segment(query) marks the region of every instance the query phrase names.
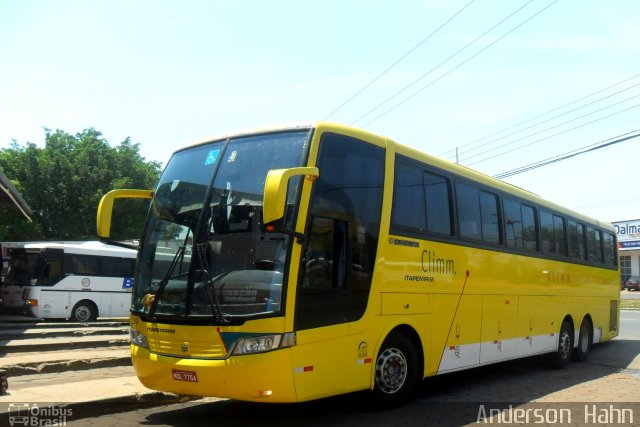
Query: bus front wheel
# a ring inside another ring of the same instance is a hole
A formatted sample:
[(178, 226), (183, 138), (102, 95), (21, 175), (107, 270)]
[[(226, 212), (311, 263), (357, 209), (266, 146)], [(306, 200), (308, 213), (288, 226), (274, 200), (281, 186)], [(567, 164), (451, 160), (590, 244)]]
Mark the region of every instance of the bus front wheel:
[(375, 383), (373, 392), (375, 400), (383, 407), (395, 407), (408, 400), (414, 390), (417, 380), (417, 353), (414, 344), (406, 335), (393, 331), (385, 340), (376, 359), (375, 366)]
[(84, 300), (77, 303), (74, 307), (71, 314), (71, 320), (78, 322), (84, 322), (95, 321), (97, 317), (97, 310), (95, 306), (91, 301)]

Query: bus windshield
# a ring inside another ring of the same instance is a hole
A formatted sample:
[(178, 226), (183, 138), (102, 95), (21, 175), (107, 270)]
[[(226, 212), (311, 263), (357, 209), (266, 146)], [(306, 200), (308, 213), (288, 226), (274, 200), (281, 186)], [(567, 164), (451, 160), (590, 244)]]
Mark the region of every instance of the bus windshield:
[[(155, 190), (140, 249), (132, 307), (134, 313), (155, 318), (176, 318), (222, 324), (241, 318), (273, 315), (280, 312), (286, 260), (289, 249), (289, 236), (278, 233), (264, 233), (262, 225), (262, 204), (265, 180), (269, 170), (301, 166), (306, 159), (310, 131), (302, 130), (237, 137), (196, 146), (175, 153), (170, 160)], [(295, 178), (290, 181), (287, 202), (289, 207), (295, 206), (298, 197), (300, 180)], [(291, 207), (284, 221), (291, 222), (293, 217)]]

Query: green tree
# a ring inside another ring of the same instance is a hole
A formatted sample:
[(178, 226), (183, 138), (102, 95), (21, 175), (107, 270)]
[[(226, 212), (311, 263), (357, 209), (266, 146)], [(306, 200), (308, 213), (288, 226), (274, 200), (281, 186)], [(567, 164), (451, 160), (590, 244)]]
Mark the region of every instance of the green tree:
[[(8, 148), (0, 150), (0, 167), (20, 192), (34, 212), (34, 223), (29, 224), (11, 212), (0, 212), (0, 240), (84, 240), (95, 239), (96, 210), (102, 196), (110, 190), (120, 188), (152, 189), (158, 178), (161, 166), (158, 162), (148, 162), (139, 154), (139, 144), (135, 144), (128, 138), (113, 148), (96, 129), (90, 128), (73, 136), (61, 130), (45, 131), (45, 148), (40, 148), (31, 143), (21, 145), (15, 142)], [(111, 234), (124, 237), (140, 237), (144, 216), (143, 208), (130, 202), (116, 207), (120, 209), (114, 219)]]

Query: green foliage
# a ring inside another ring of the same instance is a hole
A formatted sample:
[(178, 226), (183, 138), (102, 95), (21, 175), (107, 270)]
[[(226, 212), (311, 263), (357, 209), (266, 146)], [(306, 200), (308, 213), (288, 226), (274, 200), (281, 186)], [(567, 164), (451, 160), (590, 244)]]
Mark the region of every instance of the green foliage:
[[(73, 136), (60, 130), (53, 132), (46, 130), (46, 143), (43, 149), (31, 143), (20, 145), (15, 142), (8, 148), (0, 150), (0, 167), (20, 192), (34, 212), (34, 224), (29, 224), (21, 217), (10, 211), (0, 211), (0, 240), (90, 240), (96, 238), (96, 211), (101, 197), (110, 190), (120, 188), (152, 189), (157, 182), (161, 167), (158, 162), (148, 162), (139, 154), (139, 144), (134, 144), (128, 137), (118, 147), (111, 147), (97, 130), (90, 128)], [(141, 235), (144, 216), (144, 207), (130, 205), (115, 213), (111, 234), (124, 238), (137, 238)]]

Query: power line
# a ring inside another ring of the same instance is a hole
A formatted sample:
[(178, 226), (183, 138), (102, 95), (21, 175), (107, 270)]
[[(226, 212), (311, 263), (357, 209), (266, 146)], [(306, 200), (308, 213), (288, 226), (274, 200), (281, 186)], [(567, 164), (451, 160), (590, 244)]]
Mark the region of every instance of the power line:
[[(590, 152), (598, 150), (629, 140), (640, 137), (640, 129), (635, 130), (588, 146), (546, 159), (504, 172), (497, 174), (492, 177), (501, 179), (542, 167), (554, 163), (558, 162)], [(635, 135), (627, 136), (631, 134)], [(617, 138), (612, 141), (613, 138)]]
[[(498, 138), (488, 141), (485, 143), (465, 151), (466, 154), (507, 138), (509, 137), (549, 122), (592, 105), (604, 100), (620, 94), (639, 86), (639, 83), (622, 90), (598, 99), (560, 114), (513, 132)], [(635, 98), (633, 97), (620, 102), (608, 106), (568, 121), (563, 123), (529, 135), (511, 142), (494, 148), (497, 149), (545, 131), (579, 119), (619, 104), (620, 103)], [(489, 149), (477, 155), (467, 157), (470, 158), (492, 151), (494, 149)], [(452, 159), (454, 157), (449, 155), (448, 159)], [(460, 153), (457, 150), (456, 156)]]
[[(501, 130), (477, 139), (463, 145), (457, 147), (457, 149), (464, 148), (486, 139), (500, 134), (542, 117), (562, 109), (598, 94), (620, 85), (634, 79), (640, 77), (640, 73), (633, 76), (590, 94), (574, 100), (565, 104), (531, 118), (518, 123)], [(457, 150), (453, 149), (438, 155), (439, 157), (443, 157)], [(637, 86), (636, 84), (630, 88)]]
[(469, 2), (421, 41), (408, 51), (376, 77), (364, 86), (330, 113), (322, 119), (326, 120), (358, 96), (393, 68), (439, 31), (451, 21), (464, 11), (468, 7), (476, 0), (469, 1)]
[(451, 69), (428, 84), (396, 104), (362, 126), (364, 128), (397, 108), (440, 80), (445, 77), (483, 52), (531, 20), (536, 17), (554, 4), (558, 2), (558, 0), (554, 0), (554, 1), (522, 22), (512, 29), (473, 55)]
[[(460, 161), (466, 161), (505, 147), (515, 144), (515, 143), (550, 130), (558, 128), (562, 126), (605, 110), (631, 100), (640, 97), (640, 94), (639, 94), (623, 100), (599, 109), (561, 123), (535, 132), (503, 144), (469, 156)], [(516, 147), (509, 152), (531, 145), (532, 144), (523, 144), (523, 145)], [(539, 140), (535, 142), (542, 141)]]
[(575, 149), (565, 153), (561, 154), (542, 160), (523, 166), (501, 173), (495, 176), (501, 175), (500, 176), (513, 173), (514, 171), (527, 170), (538, 167), (551, 161), (562, 160), (560, 159), (564, 157), (576, 153), (580, 154), (584, 150), (604, 144), (616, 139), (626, 137), (629, 135), (640, 132), (640, 128), (636, 130), (632, 131), (619, 135), (582, 147)]
[(351, 125), (355, 124), (372, 113), (376, 111), (390, 101), (398, 96), (435, 71), (450, 60), (474, 44), (483, 37), (517, 13), (532, 2), (534, 0), (530, 0), (524, 4), (480, 35), (437, 65), (416, 79), (370, 110), (352, 122)]
[(640, 103), (635, 105), (627, 108), (608, 115), (585, 123), (578, 126), (573, 127), (557, 133), (537, 140), (532, 142), (515, 148), (480, 160), (473, 163), (466, 165), (471, 166), (485, 161), (491, 159), (510, 153), (517, 150), (537, 143), (551, 138), (571, 131), (588, 125), (596, 122), (616, 115), (630, 110), (635, 108), (640, 107)]

